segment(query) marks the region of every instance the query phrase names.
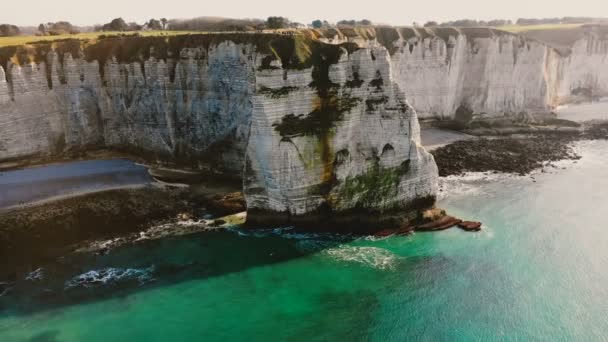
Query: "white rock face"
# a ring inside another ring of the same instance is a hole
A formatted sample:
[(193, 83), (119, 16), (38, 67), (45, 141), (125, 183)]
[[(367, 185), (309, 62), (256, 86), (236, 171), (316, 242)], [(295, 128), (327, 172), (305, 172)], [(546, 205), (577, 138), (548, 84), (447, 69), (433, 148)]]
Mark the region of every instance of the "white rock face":
[(266, 65), (256, 43), (234, 43), (228, 39), (205, 46), (178, 49), (180, 55), (156, 60), (154, 56), (132, 64), (112, 58), (99, 61), (86, 56), (86, 51), (61, 54), (53, 52), (46, 55), (46, 63), (24, 63), (20, 66), (0, 59), (6, 69), (0, 67), (0, 161), (102, 147), (126, 150), (156, 158), (227, 173), (239, 177), (245, 168), (245, 189), (249, 208), (260, 213), (282, 213), (285, 221), (313, 213), (358, 212), (382, 212), (413, 207), (436, 193), (437, 169), (432, 157), (420, 147), (417, 111), (420, 117), (453, 118), (461, 106), (485, 117), (549, 112), (558, 104), (576, 100), (583, 96), (608, 96), (608, 37), (602, 32), (590, 32), (573, 46), (571, 54), (562, 56), (553, 49), (539, 42), (492, 30), (447, 30), (434, 32), (399, 29), (386, 31), (375, 40), (356, 32), (324, 39), (333, 44), (356, 42), (362, 49), (349, 53), (343, 51), (338, 60), (326, 51), (339, 51), (339, 45), (313, 52), (320, 42), (306, 47), (298, 53), (316, 56), (308, 68), (282, 67), (278, 59)]
[(608, 32), (591, 32), (584, 38), (576, 42), (572, 48), (571, 54), (560, 60), (560, 79), (558, 83), (558, 97), (557, 102), (562, 103), (567, 103), (578, 100), (581, 96), (604, 97), (608, 96)]
[(489, 38), (471, 38), (465, 35), (449, 36), (448, 42), (436, 37), (421, 39), (414, 39), (398, 50), (391, 58), (394, 70), (394, 78), (405, 92), (408, 99), (422, 117), (451, 118), (460, 106), (469, 108), (475, 113), (491, 116), (524, 112), (548, 112), (551, 108), (550, 82), (546, 75), (556, 75), (557, 65), (550, 62), (557, 57), (555, 52), (544, 44), (528, 41), (513, 35), (494, 36)]
[(487, 118), (527, 114), (547, 114), (560, 104), (606, 96), (608, 92), (608, 26), (581, 28), (579, 40), (574, 43), (570, 52), (561, 54), (550, 46), (539, 41), (488, 28), (384, 28), (371, 32), (359, 32), (359, 34), (376, 35), (377, 40), (363, 40), (353, 32), (344, 32), (340, 35), (332, 31), (323, 39), (328, 42), (339, 43), (349, 41), (367, 46), (381, 43), (390, 50), (393, 77), (421, 118), (453, 118), (460, 107), (468, 109), (481, 118)]
[(266, 66), (255, 45), (225, 42), (207, 48), (181, 49), (181, 59), (156, 60), (152, 57), (142, 63), (120, 63), (115, 58), (105, 62), (91, 61), (65, 54), (61, 64), (59, 54), (50, 53), (47, 57), (50, 67), (48, 74), (44, 63), (21, 66), (9, 64), (10, 78), (0, 77), (0, 133), (0, 160), (43, 154), (60, 153), (65, 150), (104, 147), (124, 149), (157, 157), (161, 160), (185, 161), (201, 168), (206, 161), (215, 169), (241, 176), (245, 163), (245, 193), (250, 210), (299, 216), (328, 209), (334, 214), (354, 209), (378, 212), (403, 209), (425, 199), (425, 206), (432, 204), (437, 188), (437, 169), (432, 156), (421, 147), (417, 117), (393, 79), (388, 51), (382, 47), (362, 49), (350, 54), (340, 47), (328, 45), (325, 50), (317, 43), (311, 44), (312, 66), (304, 69), (282, 68), (278, 59)]
[[(52, 71), (47, 75), (45, 63), (21, 66), (9, 64), (10, 78), (0, 77), (0, 160), (61, 152), (66, 149), (109, 147), (134, 151), (167, 160), (180, 160), (203, 168), (203, 159), (229, 172), (240, 174), (251, 112), (250, 92), (253, 88), (254, 60), (256, 56), (251, 46), (238, 45), (228, 41), (208, 49), (189, 49), (182, 51), (182, 58), (176, 65), (173, 80), (167, 63), (152, 58), (143, 63), (120, 63), (108, 61), (101, 76), (98, 61), (89, 62), (66, 55), (61, 64), (57, 55), (52, 53), (48, 57)], [(214, 145), (219, 145), (213, 155), (202, 158)]]
[[(284, 214), (288, 222), (297, 222), (298, 216), (325, 211), (335, 212), (357, 210), (362, 217), (369, 211), (386, 211), (405, 208), (419, 199), (432, 197), (436, 195), (438, 171), (433, 157), (420, 146), (420, 133), (416, 114), (407, 103), (403, 94), (393, 80), (388, 51), (381, 47), (359, 50), (349, 55), (344, 50), (338, 63), (330, 65), (327, 75), (331, 89), (311, 88), (313, 69), (294, 71), (278, 69), (258, 73), (256, 78), (258, 89), (265, 89), (253, 97), (253, 111), (245, 174), (245, 192), (251, 217), (257, 210)], [(332, 120), (323, 121), (327, 111), (336, 113)], [(280, 96), (281, 90), (290, 91)]]

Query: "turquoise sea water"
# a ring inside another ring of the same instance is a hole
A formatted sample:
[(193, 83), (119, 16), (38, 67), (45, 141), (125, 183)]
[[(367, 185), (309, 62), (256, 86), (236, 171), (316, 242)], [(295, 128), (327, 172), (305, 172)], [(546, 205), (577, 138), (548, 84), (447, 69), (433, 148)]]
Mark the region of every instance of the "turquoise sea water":
[(442, 181), (445, 197), (439, 204), (457, 216), (484, 221), (485, 231), (471, 234), (455, 229), (437, 233), (419, 233), (412, 236), (377, 239), (294, 234), (286, 229), (248, 235), (240, 231), (212, 232), (119, 248), (103, 256), (83, 256), (65, 259), (29, 276), (32, 280), (21, 280), (0, 301), (0, 341), (277, 341), (396, 341), (419, 340), (435, 341), (536, 340), (559, 341), (604, 341), (608, 339), (608, 231), (602, 219), (608, 210), (608, 142), (584, 142), (577, 145), (584, 159), (528, 178), (494, 177)]

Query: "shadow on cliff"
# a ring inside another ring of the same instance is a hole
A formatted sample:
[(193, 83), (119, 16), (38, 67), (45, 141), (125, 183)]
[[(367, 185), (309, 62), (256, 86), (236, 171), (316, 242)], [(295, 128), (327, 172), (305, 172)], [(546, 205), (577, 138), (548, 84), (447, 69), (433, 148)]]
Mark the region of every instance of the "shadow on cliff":
[(173, 285), (183, 282), (223, 276), (265, 266), (292, 261), (353, 240), (354, 236), (343, 236), (324, 234), (299, 234), (283, 229), (247, 231), (237, 230), (207, 232), (186, 236), (147, 241), (117, 248), (104, 255), (88, 254), (70, 255), (48, 264), (13, 283), (0, 281), (0, 316), (28, 315), (37, 312), (78, 304), (89, 303), (114, 298), (126, 297), (132, 294)]

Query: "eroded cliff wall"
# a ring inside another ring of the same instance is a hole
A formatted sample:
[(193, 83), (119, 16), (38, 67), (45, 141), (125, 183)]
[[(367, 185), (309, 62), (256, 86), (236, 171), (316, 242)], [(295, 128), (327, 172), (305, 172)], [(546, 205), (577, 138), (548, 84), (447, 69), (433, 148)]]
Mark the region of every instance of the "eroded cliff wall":
[(563, 104), (575, 101), (608, 96), (608, 26), (592, 26), (584, 30), (584, 34), (574, 42), (568, 54), (560, 60), (560, 68), (558, 88), (558, 102)]
[(337, 55), (335, 49), (313, 51), (313, 67), (301, 70), (276, 69), (259, 72), (256, 79), (259, 92), (253, 98), (253, 112), (245, 175), (245, 192), (249, 211), (247, 220), (283, 224), (312, 222), (318, 226), (320, 222), (332, 225), (335, 212), (346, 213), (349, 218), (341, 217), (351, 230), (357, 225), (365, 226), (373, 220), (378, 228), (383, 224), (398, 226), (400, 221), (380, 222), (380, 217), (390, 217), (391, 213), (400, 212), (401, 216), (418, 212), (418, 206), (427, 207), (433, 204), (437, 188), (437, 168), (432, 156), (421, 147), (419, 126), (415, 111), (408, 105), (403, 93), (393, 79), (388, 51), (383, 46), (347, 52), (344, 48)]
[(349, 222), (379, 228), (380, 214), (389, 214), (385, 223), (394, 227), (434, 204), (437, 187), (437, 169), (432, 156), (421, 147), (417, 116), (394, 79), (388, 50), (380, 45), (361, 48), (351, 43), (327, 44), (303, 35), (208, 35), (169, 38), (117, 38), (81, 45), (70, 42), (55, 43), (51, 46), (25, 46), (1, 55), (0, 64), (9, 71), (0, 84), (0, 160), (100, 147), (128, 150), (149, 157), (240, 176), (244, 173), (244, 190), (248, 205), (250, 222), (288, 224), (323, 218), (350, 217)]
[(432, 34), (424, 35), (417, 34), (396, 44), (400, 45), (391, 58), (394, 69), (395, 79), (404, 90), (409, 100), (421, 117), (452, 118), (459, 109), (466, 110), (489, 117), (507, 115), (516, 115), (523, 112), (530, 113), (545, 113), (550, 111), (553, 85), (547, 76), (557, 74), (557, 52), (543, 44), (525, 39), (519, 36), (487, 29), (480, 32), (463, 29), (436, 29)]
[(241, 177), (244, 169), (244, 186), (252, 220), (268, 221), (270, 216), (280, 224), (334, 216), (338, 212), (353, 218), (352, 222), (392, 212), (408, 213), (433, 204), (436, 189), (437, 169), (431, 156), (420, 147), (417, 109), (421, 117), (453, 118), (464, 112), (487, 118), (550, 112), (559, 103), (608, 94), (608, 38), (603, 27), (584, 31), (567, 53), (537, 41), (490, 29), (448, 29), (369, 28), (349, 30), (312, 30), (289, 34), (209, 34), (168, 37), (118, 37), (89, 42), (64, 41), (0, 49), (0, 161), (102, 147), (131, 151), (152, 158)]
[(471, 112), (479, 118), (514, 116), (518, 117), (550, 113), (557, 105), (576, 101), (587, 100), (608, 95), (608, 26), (589, 26), (577, 27), (563, 34), (561, 29), (528, 37), (488, 28), (399, 28), (389, 27), (321, 30), (318, 34), (320, 39), (329, 43), (354, 42), (362, 46), (382, 45), (390, 52), (393, 78), (405, 93), (409, 103), (415, 108), (420, 118), (454, 119), (457, 112)]
[[(83, 47), (66, 53), (61, 46), (49, 49), (41, 62), (16, 63), (15, 56), (5, 64), (9, 74), (0, 78), (0, 159), (23, 158), (31, 155), (60, 153), (67, 150), (108, 147), (140, 153), (159, 160), (175, 161), (196, 167), (213, 167), (219, 170), (237, 174), (241, 171), (251, 113), (251, 98), (257, 54), (253, 45), (239, 44), (227, 40), (214, 45), (182, 48), (174, 58), (156, 58), (153, 53), (138, 60), (118, 59), (114, 55), (100, 61)], [(119, 50), (128, 47), (128, 40), (119, 40), (112, 48)]]

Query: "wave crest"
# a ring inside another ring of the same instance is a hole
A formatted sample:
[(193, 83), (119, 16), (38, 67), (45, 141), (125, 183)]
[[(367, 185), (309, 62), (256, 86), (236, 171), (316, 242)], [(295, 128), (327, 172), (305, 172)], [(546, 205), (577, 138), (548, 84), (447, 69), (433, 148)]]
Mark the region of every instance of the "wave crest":
[(122, 284), (132, 282), (136, 282), (140, 285), (143, 285), (154, 280), (153, 275), (155, 269), (154, 265), (144, 269), (128, 268), (107, 268), (96, 270), (92, 270), (74, 277), (71, 279), (65, 282), (64, 288), (67, 290), (77, 288), (92, 288), (104, 286)]
[(337, 260), (361, 264), (370, 267), (383, 270), (389, 269), (393, 269), (396, 265), (398, 261), (398, 256), (383, 248), (371, 247), (358, 247), (342, 245), (338, 247), (325, 250), (324, 253)]

